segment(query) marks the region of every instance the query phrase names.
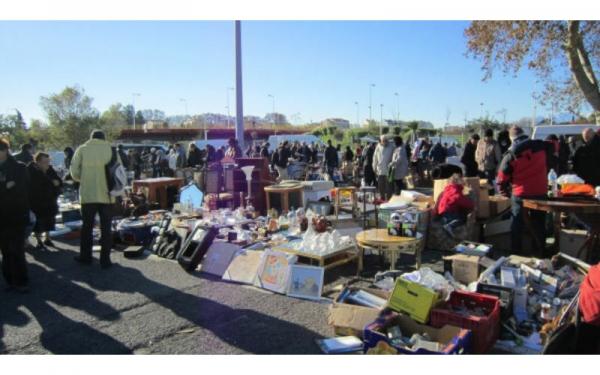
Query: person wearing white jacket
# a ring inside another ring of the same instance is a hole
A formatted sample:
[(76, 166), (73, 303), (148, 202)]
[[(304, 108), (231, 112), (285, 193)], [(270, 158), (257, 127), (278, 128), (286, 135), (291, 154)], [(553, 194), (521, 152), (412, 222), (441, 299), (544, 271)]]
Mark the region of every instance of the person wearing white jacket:
[(391, 186), (388, 182), (388, 169), (395, 148), (393, 144), (389, 143), (386, 136), (382, 135), (380, 138), (380, 142), (376, 147), (373, 158), (373, 168), (378, 180), (378, 190), (382, 199), (387, 200), (390, 198), (392, 190)]
[(408, 173), (408, 155), (402, 139), (399, 135), (394, 138), (394, 143), (396, 147), (392, 155), (392, 159), (390, 163), (394, 170), (393, 174), (394, 185), (393, 190), (396, 195), (400, 194), (403, 189), (405, 189), (404, 180)]

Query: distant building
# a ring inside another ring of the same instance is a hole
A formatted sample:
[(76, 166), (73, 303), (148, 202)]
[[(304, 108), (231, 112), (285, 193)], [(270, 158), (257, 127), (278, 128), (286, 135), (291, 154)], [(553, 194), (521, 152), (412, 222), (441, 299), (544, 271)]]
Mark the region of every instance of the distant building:
[(168, 124), (166, 121), (162, 120), (149, 120), (144, 123), (143, 128), (146, 129), (163, 129), (168, 128)]
[(322, 125), (327, 126), (334, 126), (343, 129), (349, 129), (350, 127), (350, 122), (347, 120), (339, 118), (329, 118), (323, 121), (322, 120)]

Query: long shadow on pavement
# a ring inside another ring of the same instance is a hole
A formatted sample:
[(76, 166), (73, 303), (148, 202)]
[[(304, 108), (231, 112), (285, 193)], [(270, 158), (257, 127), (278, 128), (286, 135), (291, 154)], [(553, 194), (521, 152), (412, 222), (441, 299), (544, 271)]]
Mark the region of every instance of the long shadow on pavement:
[[(2, 340), (4, 334), (3, 325), (13, 325), (24, 327), (30, 320), (19, 308), (23, 307), (30, 311), (42, 328), (40, 342), (45, 349), (52, 353), (59, 354), (81, 354), (88, 353), (111, 354), (131, 353), (130, 349), (116, 340), (85, 323), (73, 320), (57, 311), (50, 303), (83, 311), (102, 320), (109, 321), (119, 319), (120, 313), (109, 305), (97, 300), (94, 292), (76, 284), (61, 275), (58, 271), (42, 267), (36, 264), (29, 264), (28, 268), (32, 285), (32, 292), (26, 295), (10, 294), (6, 293), (0, 306), (0, 353), (8, 351)], [(25, 347), (15, 349), (27, 351), (30, 343), (24, 343)], [(62, 261), (65, 257), (56, 257), (57, 253), (52, 253), (53, 258)]]
[[(306, 353), (309, 341), (315, 353), (319, 353), (314, 343), (315, 339), (322, 338), (322, 335), (302, 326), (248, 309), (238, 309), (178, 290), (149, 279), (136, 269), (115, 263), (110, 270), (98, 270), (97, 264), (91, 268), (80, 266), (83, 272), (76, 272), (71, 275), (73, 281), (87, 283), (93, 290), (104, 291), (114, 291), (124, 293), (141, 293), (153, 302), (160, 305), (193, 324), (209, 331), (228, 344), (249, 353), (262, 354), (289, 354)], [(37, 256), (37, 260), (52, 268), (64, 266), (64, 256)], [(91, 272), (101, 272), (105, 277), (89, 277)], [(95, 349), (87, 353), (99, 353)], [(79, 336), (84, 339), (85, 335)]]

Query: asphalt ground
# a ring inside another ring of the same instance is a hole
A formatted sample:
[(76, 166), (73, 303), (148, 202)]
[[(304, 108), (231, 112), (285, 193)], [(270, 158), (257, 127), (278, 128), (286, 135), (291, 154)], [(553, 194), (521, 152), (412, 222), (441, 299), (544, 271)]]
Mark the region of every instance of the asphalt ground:
[[(77, 264), (73, 259), (78, 250), (77, 242), (55, 242), (57, 248), (48, 251), (28, 250), (27, 258), (31, 290), (27, 295), (4, 291), (4, 281), (0, 281), (0, 353), (21, 354), (130, 354), (320, 354), (314, 340), (333, 336), (333, 329), (327, 324), (327, 312), (336, 286), (347, 283), (369, 286), (375, 271), (388, 267), (375, 255), (365, 258), (366, 273), (356, 278), (356, 264), (347, 264), (327, 272), (322, 302), (309, 301), (272, 293), (253, 287), (228, 282), (198, 272), (186, 273), (176, 262), (149, 255), (136, 259), (126, 259), (121, 251), (113, 251), (112, 258), (115, 266), (106, 270), (100, 268), (96, 251), (94, 264), (90, 266)], [(441, 254), (427, 251), (424, 255), (424, 264), (439, 268)], [(412, 270), (414, 257), (407, 255), (399, 261), (399, 267)]]

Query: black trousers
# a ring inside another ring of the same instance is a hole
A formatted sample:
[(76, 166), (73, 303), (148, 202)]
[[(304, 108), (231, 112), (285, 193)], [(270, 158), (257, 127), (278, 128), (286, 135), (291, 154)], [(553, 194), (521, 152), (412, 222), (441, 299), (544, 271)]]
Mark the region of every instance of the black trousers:
[(25, 227), (10, 227), (8, 228), (0, 228), (0, 248), (2, 255), (2, 270), (4, 278), (9, 286), (25, 286), (28, 282), (27, 268), (26, 264), (24, 247), (25, 241)]
[(365, 184), (368, 186), (377, 186), (377, 177), (376, 177), (372, 167), (369, 166), (364, 168), (364, 174)]
[(112, 244), (112, 229), (111, 225), (112, 215), (112, 204), (93, 204), (82, 204), (81, 210), (83, 223), (81, 231), (80, 251), (80, 255), (83, 260), (92, 260), (93, 236), (93, 230), (95, 218), (95, 215), (98, 214), (100, 218), (101, 237), (100, 242), (101, 247), (100, 260), (101, 263), (109, 263)]
[(400, 195), (402, 190), (405, 190), (406, 188), (403, 179), (398, 179), (400, 180), (395, 180), (394, 189), (394, 194), (396, 195)]
[[(511, 245), (512, 249), (515, 254), (526, 255), (530, 255), (523, 252), (523, 231), (525, 231), (523, 215), (523, 199), (529, 198), (532, 199), (545, 199), (545, 196), (519, 197), (513, 195), (511, 202), (511, 214), (512, 218), (511, 231)], [(534, 234), (537, 238), (539, 243), (544, 247), (546, 234), (545, 231), (545, 222), (546, 212), (535, 210), (529, 210), (530, 216), (530, 220)], [(543, 256), (544, 249), (538, 249), (538, 256)]]

